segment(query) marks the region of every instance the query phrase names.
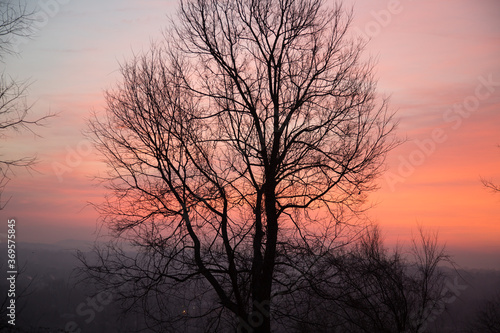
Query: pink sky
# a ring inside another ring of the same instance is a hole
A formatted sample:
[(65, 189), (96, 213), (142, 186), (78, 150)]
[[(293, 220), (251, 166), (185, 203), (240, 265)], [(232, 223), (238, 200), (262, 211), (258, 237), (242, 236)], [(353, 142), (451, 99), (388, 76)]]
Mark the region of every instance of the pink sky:
[[(500, 2), (493, 0), (464, 1), (438, 0), (362, 1), (353, 1), (355, 14), (354, 31), (372, 37), (366, 53), (378, 59), (376, 70), (379, 80), (379, 92), (391, 96), (391, 105), (400, 121), (398, 135), (408, 140), (387, 157), (388, 171), (379, 181), (381, 189), (369, 197), (376, 205), (368, 214), (380, 225), (389, 244), (407, 241), (419, 225), (439, 231), (440, 238), (463, 266), (500, 268), (500, 195), (488, 191), (481, 185), (480, 177), (500, 180), (500, 120)], [(34, 104), (33, 114), (41, 115), (50, 111), (60, 114), (44, 128), (37, 129), (38, 139), (27, 133), (13, 135), (2, 146), (4, 156), (23, 156), (36, 153), (40, 161), (33, 172), (18, 170), (4, 193), (12, 198), (6, 208), (0, 212), (3, 220), (13, 217), (17, 219), (19, 241), (50, 243), (68, 239), (94, 239), (97, 215), (86, 205), (88, 201), (99, 202), (102, 192), (92, 181), (92, 177), (105, 170), (82, 133), (91, 111), (104, 109), (103, 90), (110, 87), (119, 79), (118, 66), (135, 52), (147, 49), (151, 40), (160, 38), (162, 28), (167, 25), (167, 15), (175, 11), (176, 1), (70, 1), (65, 5), (52, 0), (52, 14), (34, 38), (22, 44), (20, 57), (10, 57), (5, 60), (6, 72), (13, 77), (32, 81), (28, 100)]]

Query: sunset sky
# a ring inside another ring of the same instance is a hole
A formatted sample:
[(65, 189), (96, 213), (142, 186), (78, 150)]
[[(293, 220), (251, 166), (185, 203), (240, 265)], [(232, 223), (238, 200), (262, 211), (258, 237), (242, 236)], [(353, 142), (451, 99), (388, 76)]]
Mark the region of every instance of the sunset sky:
[[(354, 8), (353, 32), (371, 39), (365, 54), (377, 58), (376, 73), (379, 80), (378, 89), (381, 95), (390, 96), (390, 104), (399, 120), (398, 136), (407, 140), (387, 157), (387, 172), (379, 179), (380, 190), (370, 195), (370, 203), (375, 206), (367, 213), (381, 228), (388, 245), (407, 242), (419, 225), (438, 232), (441, 241), (455, 257), (456, 262), (464, 267), (500, 268), (500, 193), (492, 193), (481, 184), (481, 177), (500, 183), (500, 43), (500, 0), (394, 0), (387, 1), (359, 0), (345, 2), (345, 6)], [(94, 240), (98, 216), (86, 203), (99, 202), (103, 192), (92, 178), (106, 172), (97, 152), (83, 134), (92, 111), (102, 111), (105, 107), (103, 91), (114, 86), (120, 79), (119, 66), (134, 54), (148, 49), (151, 41), (162, 39), (161, 32), (168, 24), (168, 16), (176, 12), (177, 1), (143, 0), (40, 0), (30, 2), (40, 18), (34, 37), (21, 41), (18, 55), (4, 58), (5, 73), (18, 80), (31, 82), (28, 98), (33, 118), (51, 112), (59, 115), (49, 120), (46, 127), (34, 129), (38, 137), (28, 132), (10, 133), (0, 146), (2, 158), (13, 158), (37, 154), (39, 162), (31, 171), (17, 169), (4, 193), (4, 198), (11, 197), (8, 205), (0, 213), (3, 224), (0, 233), (5, 233), (7, 218), (17, 219), (17, 241), (51, 243), (67, 240)]]

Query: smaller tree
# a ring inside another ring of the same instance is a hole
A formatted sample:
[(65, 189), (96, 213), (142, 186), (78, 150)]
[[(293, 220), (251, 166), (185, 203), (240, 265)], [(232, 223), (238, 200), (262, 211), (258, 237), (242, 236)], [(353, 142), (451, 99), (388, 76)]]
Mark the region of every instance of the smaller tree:
[[(32, 132), (31, 127), (41, 125), (43, 121), (52, 116), (51, 114), (46, 115), (39, 118), (29, 119), (28, 116), (31, 106), (26, 103), (26, 94), (28, 86), (27, 82), (18, 82), (3, 72), (0, 75), (0, 139), (4, 139), (8, 136), (9, 132), (26, 130)], [(21, 37), (29, 37), (29, 27), (32, 22), (31, 13), (27, 11), (26, 7), (19, 3), (16, 7), (11, 1), (0, 1), (0, 62), (6, 54), (16, 54), (16, 50), (15, 39)], [(0, 197), (9, 180), (13, 167), (31, 167), (35, 161), (35, 157), (26, 157), (11, 159), (0, 156)], [(0, 210), (4, 207), (5, 203), (0, 202)]]
[(476, 313), (475, 317), (469, 329), (469, 333), (500, 333), (500, 292), (498, 292), (490, 299), (485, 301)]
[[(19, 38), (30, 38), (30, 28), (33, 21), (32, 14), (22, 2), (12, 1), (1, 1), (0, 3), (0, 59), (1, 61), (6, 54), (14, 54), (18, 52), (15, 41)], [(13, 4), (17, 2), (17, 5)]]
[(315, 307), (301, 306), (304, 310), (298, 332), (350, 332), (354, 333), (367, 332), (398, 332), (413, 333), (422, 332), (435, 315), (443, 309), (447, 295), (445, 285), (446, 273), (438, 265), (447, 262), (452, 262), (450, 258), (438, 244), (437, 235), (426, 233), (420, 230), (419, 239), (414, 241), (409, 255), (404, 255), (398, 247), (392, 253), (383, 245), (378, 228), (374, 227), (366, 231), (359, 241), (340, 253), (329, 257), (329, 282), (312, 286), (313, 291), (306, 292), (308, 301), (302, 304), (315, 304)]

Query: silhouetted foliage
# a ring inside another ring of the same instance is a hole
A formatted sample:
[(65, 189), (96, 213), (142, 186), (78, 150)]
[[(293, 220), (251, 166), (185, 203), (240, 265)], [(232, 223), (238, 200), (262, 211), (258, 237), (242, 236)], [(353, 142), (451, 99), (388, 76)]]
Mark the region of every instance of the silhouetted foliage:
[[(271, 332), (271, 327), (300, 320), (280, 310), (282, 306), (293, 304), (294, 298), (324, 275), (330, 257), (356, 237), (358, 218), (367, 192), (375, 188), (373, 181), (381, 172), (385, 154), (396, 145), (391, 135), (394, 126), (385, 101), (377, 99), (371, 64), (361, 61), (362, 43), (349, 37), (348, 29), (352, 17), (339, 4), (328, 9), (322, 1), (308, 0), (254, 1), (232, 0), (220, 1), (181, 1), (177, 23), (167, 32), (165, 41), (121, 67), (123, 82), (106, 94), (108, 108), (105, 116), (96, 116), (90, 123), (92, 134), (109, 167), (109, 177), (104, 179), (112, 192), (98, 209), (116, 241), (97, 249), (94, 261), (82, 257), (90, 277), (126, 300), (130, 311), (139, 303), (154, 329), (161, 332), (200, 331), (219, 332), (250, 329), (254, 332)], [(118, 240), (132, 243), (138, 254), (131, 254), (121, 249)]]

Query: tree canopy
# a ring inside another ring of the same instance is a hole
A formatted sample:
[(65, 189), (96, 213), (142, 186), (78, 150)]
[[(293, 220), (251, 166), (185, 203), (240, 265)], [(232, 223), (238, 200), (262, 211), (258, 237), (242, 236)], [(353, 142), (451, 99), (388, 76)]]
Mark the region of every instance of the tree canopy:
[[(327, 257), (357, 234), (343, 230), (355, 224), (367, 193), (375, 188), (374, 181), (381, 171), (386, 153), (396, 145), (393, 135), (394, 123), (386, 101), (377, 97), (371, 63), (362, 60), (363, 42), (348, 33), (352, 15), (339, 4), (328, 7), (320, 0), (243, 1), (187, 0), (180, 3), (177, 19), (166, 32), (164, 40), (122, 66), (123, 81), (106, 93), (107, 107), (105, 115), (96, 115), (90, 125), (92, 134), (109, 167), (109, 176), (105, 180), (112, 191), (104, 204), (97, 207), (117, 239), (128, 240), (141, 251), (136, 257), (130, 256), (113, 245), (100, 252), (101, 265), (90, 267), (96, 276), (114, 281), (114, 287), (129, 283), (139, 287), (127, 297), (142, 299), (149, 309), (148, 315), (159, 323), (182, 321), (187, 317), (206, 317), (208, 330), (234, 328), (266, 333), (285, 316), (278, 307), (295, 302), (295, 293), (318, 282), (317, 278), (325, 279)], [(186, 312), (162, 311), (161, 302), (180, 296), (198, 306)]]

